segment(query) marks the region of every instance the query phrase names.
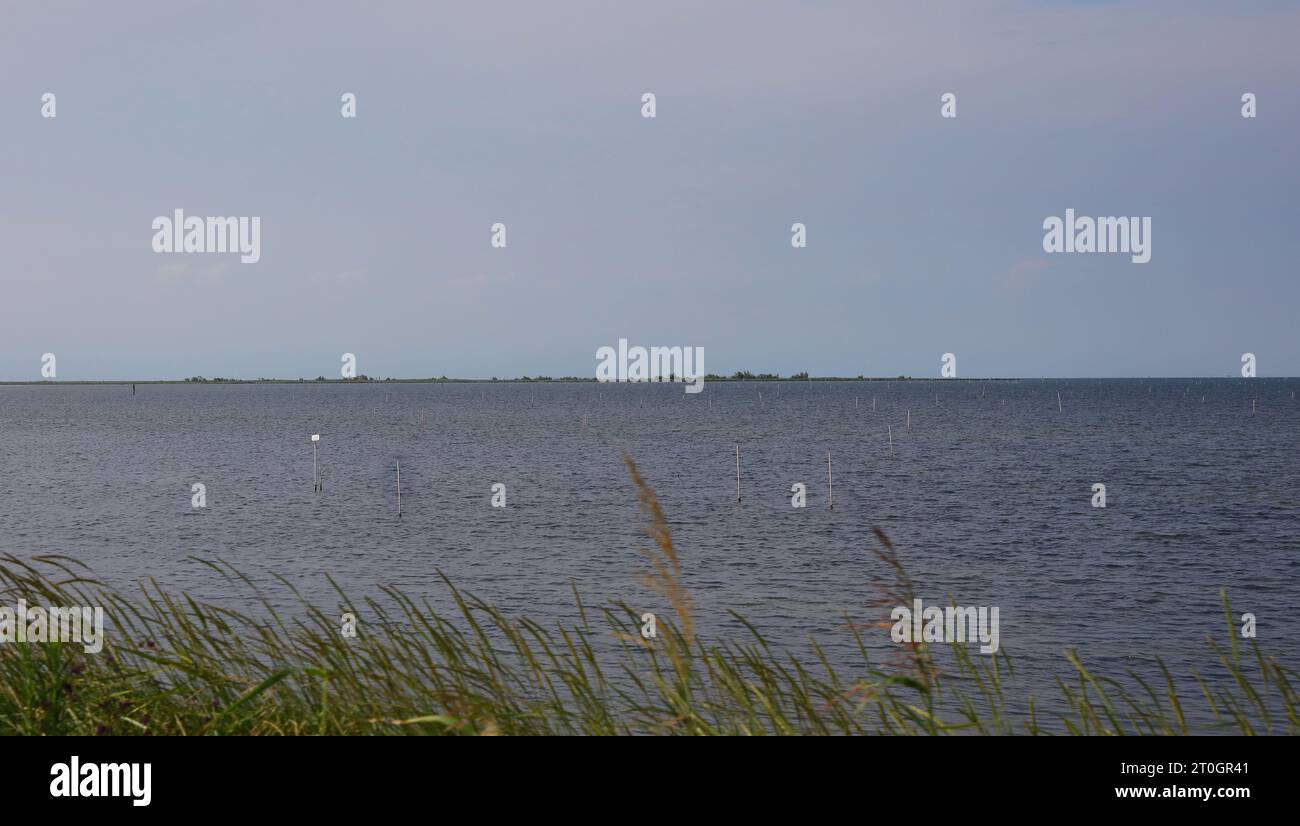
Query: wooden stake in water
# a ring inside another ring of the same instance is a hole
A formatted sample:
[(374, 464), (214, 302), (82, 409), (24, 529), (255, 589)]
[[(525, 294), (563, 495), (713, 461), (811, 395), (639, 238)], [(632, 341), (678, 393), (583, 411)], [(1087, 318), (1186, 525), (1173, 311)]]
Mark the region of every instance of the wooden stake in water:
[(399, 519), (401, 516), (401, 494), (400, 471), (400, 460), (397, 460), (396, 468), (397, 480), (397, 508)]
[(829, 505), (829, 509), (833, 511), (833, 483), (831, 459), (831, 455), (829, 450), (827, 455), (828, 473), (828, 483)]
[(910, 408), (907, 412), (907, 432), (910, 432)]
[(876, 398), (877, 397), (873, 396), (872, 403), (872, 408), (873, 412), (875, 412), (877, 408), (876, 407)]
[(889, 445), (891, 457), (893, 455), (892, 432), (892, 426), (887, 425), (889, 438)]
[(736, 466), (736, 486), (737, 494), (736, 501), (741, 502), (741, 485), (740, 468), (739, 449), (737, 444), (735, 448)]
[(311, 438), (313, 449), (314, 492), (320, 492), (323, 488), (320, 480), (318, 458), (318, 443), (320, 438), (319, 434), (313, 434)]
[(1057, 392), (1058, 406), (1058, 413), (1063, 413), (1063, 410), (1059, 391)]
[(1256, 415), (1257, 405), (1257, 399), (1252, 399), (1252, 416)]

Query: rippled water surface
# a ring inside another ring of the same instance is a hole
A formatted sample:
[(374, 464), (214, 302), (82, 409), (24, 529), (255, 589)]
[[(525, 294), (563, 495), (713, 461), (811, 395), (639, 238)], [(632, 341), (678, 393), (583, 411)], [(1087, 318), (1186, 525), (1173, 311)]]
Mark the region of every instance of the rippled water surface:
[[(77, 557), (119, 588), (146, 578), (237, 608), (245, 597), (190, 557), (222, 557), (289, 602), (271, 574), (282, 574), (310, 599), (335, 606), (324, 573), (359, 598), (388, 583), (446, 609), (450, 601), (436, 571), (507, 610), (547, 623), (576, 621), (571, 582), (591, 604), (622, 600), (646, 610), (668, 610), (638, 583), (641, 517), (620, 453), (632, 455), (664, 504), (704, 634), (738, 636), (727, 609), (736, 610), (778, 644), (800, 653), (815, 636), (838, 667), (861, 666), (843, 622), (884, 619), (872, 604), (887, 573), (871, 552), (875, 525), (890, 535), (925, 600), (1000, 608), (1001, 642), (1028, 688), (1049, 700), (1069, 646), (1102, 671), (1152, 670), (1151, 654), (1163, 654), (1181, 674), (1196, 666), (1214, 676), (1204, 638), (1224, 634), (1219, 588), (1227, 588), (1236, 612), (1256, 613), (1261, 642), (1292, 666), (1300, 665), (1300, 404), (1293, 397), (1300, 380), (1217, 380), (714, 383), (692, 396), (679, 385), (447, 384), (138, 386), (0, 386), (0, 550), (22, 556), (56, 552)], [(319, 433), (324, 492), (313, 494), (311, 433)], [(206, 484), (208, 508), (191, 508), (191, 484)], [(508, 508), (490, 507), (491, 485), (507, 485)], [(809, 507), (792, 509), (790, 488), (805, 482)], [(835, 508), (827, 509), (827, 452), (833, 459)], [(1107, 508), (1092, 508), (1092, 484), (1107, 485)], [(740, 448), (743, 502), (736, 503), (735, 446)], [(403, 515), (397, 518), (395, 469), (400, 459)], [(883, 627), (870, 642), (883, 655), (891, 646)]]

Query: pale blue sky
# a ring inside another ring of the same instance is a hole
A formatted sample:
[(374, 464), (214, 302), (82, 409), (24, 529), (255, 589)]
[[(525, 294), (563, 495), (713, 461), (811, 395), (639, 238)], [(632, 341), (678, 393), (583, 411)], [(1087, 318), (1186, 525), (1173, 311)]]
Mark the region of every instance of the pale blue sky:
[[(1230, 375), (1254, 351), (1261, 375), (1300, 375), (1300, 185), (1300, 4), (1271, 2), (708, 3), (316, 3), (41, 3), (5, 3), (0, 45), (0, 380), (38, 379), (41, 353), (57, 354), (60, 380), (337, 375), (341, 352), (357, 353), (359, 371), (378, 376), (594, 375), (596, 348), (626, 337), (635, 344), (704, 346), (707, 370), (937, 376), (943, 352), (956, 352), (961, 376)], [(236, 256), (153, 254), (151, 220), (178, 207), (192, 215), (261, 216), (262, 261), (242, 266)], [(1134, 266), (1126, 255), (1045, 255), (1041, 221), (1070, 207), (1086, 215), (1152, 216), (1153, 260)], [(958, 94), (958, 119), (939, 118), (940, 94)], [(358, 94), (359, 118), (339, 117), (342, 92)], [(507, 223), (509, 248), (489, 247), (489, 226)], [(789, 246), (792, 222), (808, 225), (808, 249)], [(41, 93), (58, 95), (58, 118), (40, 118)], [(1240, 118), (1240, 96), (1258, 95), (1259, 118)], [(657, 94), (658, 118), (640, 118), (641, 94)]]

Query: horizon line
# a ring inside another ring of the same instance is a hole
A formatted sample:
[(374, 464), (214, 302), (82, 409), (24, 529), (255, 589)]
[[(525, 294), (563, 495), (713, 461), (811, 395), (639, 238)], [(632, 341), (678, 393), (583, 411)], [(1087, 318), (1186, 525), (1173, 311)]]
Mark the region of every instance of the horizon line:
[[(361, 384), (572, 384), (687, 384), (683, 381), (603, 381), (599, 379), (568, 376), (556, 378), (547, 376), (503, 378), (455, 378), (443, 376), (410, 378), (392, 377), (323, 378), (214, 378), (194, 377), (183, 379), (78, 379), (0, 380), (0, 386), (180, 385), (229, 384), (325, 384), (338, 385)], [(961, 377), (895, 376), (814, 376), (805, 374), (797, 377), (768, 374), (750, 374), (743, 376), (707, 376), (701, 381), (713, 383), (776, 382), (886, 382), (909, 381), (959, 382), (1082, 381), (1187, 381), (1249, 379), (1297, 380), (1297, 376), (1265, 376), (1247, 377), (1231, 375), (1207, 376), (1004, 376)]]

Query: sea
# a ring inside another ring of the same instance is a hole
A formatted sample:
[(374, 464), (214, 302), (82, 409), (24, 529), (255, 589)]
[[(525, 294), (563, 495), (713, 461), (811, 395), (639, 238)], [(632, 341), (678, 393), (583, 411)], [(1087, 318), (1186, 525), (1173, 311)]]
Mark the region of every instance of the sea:
[[(642, 583), (646, 524), (623, 457), (630, 457), (659, 498), (694, 606), (697, 633), (707, 640), (747, 641), (735, 611), (776, 646), (815, 669), (814, 640), (843, 677), (868, 668), (848, 626), (864, 630), (871, 665), (884, 665), (901, 647), (891, 638), (889, 592), (895, 574), (876, 554), (883, 530), (924, 604), (998, 608), (1000, 648), (1014, 664), (1017, 697), (1033, 696), (1042, 718), (1062, 709), (1058, 676), (1070, 680), (1069, 649), (1097, 673), (1159, 679), (1160, 656), (1181, 682), (1188, 721), (1200, 730), (1217, 730), (1192, 676), (1199, 673), (1213, 689), (1228, 685), (1207, 640), (1226, 643), (1251, 614), (1258, 645), (1293, 668), (1300, 658), (1300, 379), (1273, 379), (710, 381), (695, 395), (679, 384), (559, 382), (14, 385), (0, 387), (0, 554), (74, 556), (110, 586), (128, 593), (149, 580), (199, 599), (255, 613), (247, 591), (198, 561), (221, 559), (248, 576), (289, 613), (302, 609), (288, 586), (328, 611), (340, 605), (327, 574), (357, 603), (389, 585), (452, 615), (455, 607), (442, 576), (507, 612), (552, 627), (578, 623), (575, 587), (588, 607), (620, 603), (668, 617), (672, 608)], [(801, 484), (806, 507), (793, 507)]]

